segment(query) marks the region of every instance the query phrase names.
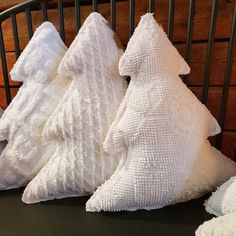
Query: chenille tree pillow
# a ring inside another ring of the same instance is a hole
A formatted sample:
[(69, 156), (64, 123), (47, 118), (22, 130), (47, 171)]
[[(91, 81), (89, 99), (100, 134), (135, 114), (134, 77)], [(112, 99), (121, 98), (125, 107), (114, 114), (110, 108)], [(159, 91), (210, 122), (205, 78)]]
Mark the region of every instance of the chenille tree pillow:
[(219, 216), (233, 212), (236, 212), (236, 175), (229, 180), (220, 186), (205, 203), (206, 210), (210, 213)]
[(114, 211), (161, 208), (167, 205), (195, 198), (213, 189), (218, 185), (236, 173), (236, 165), (211, 146), (207, 138), (220, 132), (219, 125), (207, 109), (186, 86), (181, 80), (179, 75), (189, 73), (189, 67), (168, 39), (164, 31), (156, 22), (152, 14), (146, 14), (142, 18), (127, 46), (125, 53), (121, 57), (119, 65), (120, 75), (131, 75), (131, 81), (116, 118), (109, 130), (104, 145), (104, 150), (110, 154), (119, 153), (125, 156), (117, 170), (108, 181), (98, 189), (86, 204), (87, 211)]
[(16, 81), (20, 81), (24, 83), (15, 97), (4, 113), (0, 120), (0, 141), (7, 140), (8, 142), (0, 157), (0, 190), (15, 188), (25, 185), (35, 176), (47, 160), (47, 156), (55, 150), (54, 146), (49, 143), (44, 143), (42, 139), (42, 131), (47, 120), (63, 95), (71, 79), (59, 76), (57, 76), (57, 71), (60, 61), (67, 49), (53, 25), (49, 22), (45, 22), (36, 30), (31, 40), (22, 53), (11, 71), (11, 78)]
[(217, 217), (205, 222), (201, 225), (199, 227), (196, 231), (195, 234), (197, 236), (232, 236), (236, 235), (236, 212), (232, 212), (223, 216)]
[(38, 174), (29, 184), (26, 188), (23, 195), (23, 201), (26, 203), (34, 203), (51, 199), (92, 194), (100, 184), (109, 178), (116, 168), (120, 160), (120, 156), (114, 155), (106, 155), (101, 148), (110, 125), (113, 121), (117, 111), (126, 91), (127, 84), (124, 78), (119, 75), (118, 67), (118, 63), (123, 51), (115, 40), (115, 34), (109, 26), (107, 21), (98, 13), (91, 13), (86, 20), (59, 66), (59, 72), (65, 75), (71, 75), (73, 80), (67, 92), (53, 114), (49, 119), (44, 130), (45, 139), (52, 140), (56, 143), (57, 149), (55, 153), (51, 156), (49, 161)]

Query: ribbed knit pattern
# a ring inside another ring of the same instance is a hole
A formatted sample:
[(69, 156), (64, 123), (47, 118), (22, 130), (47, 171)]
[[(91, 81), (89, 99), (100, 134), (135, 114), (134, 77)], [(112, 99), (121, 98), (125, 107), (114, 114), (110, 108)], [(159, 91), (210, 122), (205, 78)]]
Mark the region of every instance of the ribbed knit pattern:
[(198, 236), (235, 236), (236, 234), (236, 212), (234, 212), (217, 218), (213, 218), (212, 220), (207, 221), (197, 229), (195, 235)]
[(8, 144), (0, 156), (0, 190), (7, 189), (16, 188), (27, 184), (37, 173), (48, 160), (48, 155), (54, 151), (55, 147), (49, 143), (42, 142), (42, 131), (47, 120), (63, 95), (71, 79), (60, 77), (57, 78), (57, 69), (60, 61), (67, 49), (53, 25), (47, 21), (41, 25), (36, 31), (31, 40), (15, 64), (11, 72), (11, 79), (24, 82), (17, 94), (0, 119), (0, 140), (8, 140)]
[(115, 211), (160, 208), (167, 205), (197, 197), (212, 189), (236, 173), (236, 164), (225, 157), (211, 146), (207, 140), (208, 136), (217, 134), (221, 131), (217, 122), (206, 108), (184, 84), (178, 75), (189, 73), (189, 67), (168, 39), (166, 34), (156, 22), (151, 14), (146, 14), (142, 18), (132, 37), (129, 42), (126, 50), (120, 60), (119, 67), (121, 75), (131, 75), (131, 82), (114, 122), (110, 128), (104, 144), (105, 151), (111, 153), (121, 153), (125, 156), (119, 168), (107, 182), (98, 189), (86, 204), (86, 211)]
[(126, 91), (127, 84), (124, 78), (119, 75), (118, 68), (118, 63), (123, 51), (114, 40), (115, 35), (108, 25), (107, 21), (99, 13), (91, 13), (84, 23), (74, 41), (59, 66), (59, 72), (63, 74), (72, 76), (73, 80), (68, 90), (54, 113), (48, 121), (44, 130), (45, 139), (52, 140), (56, 143), (57, 149), (55, 153), (51, 156), (50, 160), (27, 187), (23, 195), (23, 201), (27, 203), (33, 203), (50, 199), (85, 195), (93, 193), (99, 185), (109, 178), (116, 168), (120, 159), (120, 155), (108, 155), (104, 153), (101, 146), (104, 140), (110, 125), (114, 120), (116, 113)]
[(236, 176), (235, 176), (220, 186), (205, 203), (206, 210), (210, 213), (215, 215), (218, 216), (230, 213), (235, 211), (236, 213)]

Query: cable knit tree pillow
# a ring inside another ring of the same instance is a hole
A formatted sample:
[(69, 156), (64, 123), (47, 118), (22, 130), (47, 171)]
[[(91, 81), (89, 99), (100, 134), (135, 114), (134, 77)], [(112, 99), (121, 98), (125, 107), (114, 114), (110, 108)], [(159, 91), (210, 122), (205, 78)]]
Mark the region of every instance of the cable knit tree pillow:
[(117, 166), (120, 158), (115, 155), (106, 156), (102, 151), (100, 147), (104, 140), (109, 127), (115, 117), (116, 113), (125, 93), (126, 87), (126, 82), (124, 78), (119, 75), (118, 67), (118, 63), (123, 51), (117, 44), (114, 39), (115, 35), (104, 18), (99, 13), (91, 13), (86, 20), (62, 61), (59, 67), (59, 73), (73, 76), (73, 81), (58, 107), (48, 121), (44, 130), (44, 134), (46, 138), (54, 140), (57, 144), (57, 151), (51, 156), (50, 160), (26, 188), (23, 195), (23, 201), (27, 203), (34, 203), (51, 199), (85, 195), (90, 194), (109, 177), (113, 173)]
[(7, 189), (16, 188), (27, 184), (37, 173), (47, 160), (49, 154), (53, 152), (55, 146), (43, 142), (41, 137), (43, 128), (48, 118), (61, 98), (65, 91), (70, 79), (62, 77), (57, 78), (57, 69), (60, 61), (67, 49), (53, 25), (47, 22), (38, 27), (29, 43), (18, 59), (11, 72), (12, 80), (24, 82), (16, 96), (6, 110), (3, 115), (0, 121), (0, 140), (8, 140), (8, 144), (0, 156), (0, 190)]
[(215, 215), (218, 216), (230, 213), (235, 211), (236, 213), (236, 176), (235, 176), (220, 186), (205, 203), (206, 210), (210, 213)]
[(104, 144), (105, 149), (109, 154), (122, 153), (127, 156), (112, 177), (94, 193), (86, 205), (87, 211), (115, 211), (160, 208), (167, 205), (197, 197), (206, 192), (211, 190), (231, 176), (236, 173), (236, 165), (211, 146), (207, 140), (208, 136), (218, 134), (220, 130), (218, 124), (207, 109), (184, 84), (178, 75), (189, 73), (189, 67), (169, 40), (163, 30), (156, 22), (151, 14), (146, 14), (142, 18), (131, 39), (125, 52), (120, 60), (119, 68), (121, 75), (131, 75), (131, 82), (114, 122), (110, 128)]
[(236, 235), (236, 212), (233, 212), (226, 215), (215, 218), (214, 218), (211, 220), (204, 222), (197, 230), (195, 234), (197, 236), (232, 236)]

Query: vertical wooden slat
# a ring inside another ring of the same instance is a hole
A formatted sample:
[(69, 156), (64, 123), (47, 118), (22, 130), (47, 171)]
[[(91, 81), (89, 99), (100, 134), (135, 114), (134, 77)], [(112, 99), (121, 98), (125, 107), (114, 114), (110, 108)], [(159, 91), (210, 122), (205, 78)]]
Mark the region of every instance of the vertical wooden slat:
[[(185, 59), (187, 63), (189, 63), (191, 58), (191, 54), (192, 40), (193, 34), (194, 16), (195, 4), (195, 0), (190, 0), (189, 6), (188, 23), (187, 32), (187, 36), (185, 52)], [(183, 81), (187, 84), (188, 78), (189, 75), (184, 75), (183, 77)]]
[(81, 21), (80, 16), (81, 18), (80, 13), (80, 0), (75, 0), (75, 10), (76, 24), (76, 31), (78, 32), (81, 26)]
[(116, 1), (115, 0), (111, 0), (110, 4), (111, 6), (111, 26), (114, 31), (116, 31)]
[(97, 0), (92, 0), (92, 10), (93, 12), (97, 12), (98, 11), (98, 7)]
[(29, 39), (31, 39), (31, 38), (33, 35), (32, 19), (31, 15), (31, 12), (28, 8), (25, 10), (27, 22), (27, 26)]
[(129, 3), (129, 38), (131, 37), (134, 31), (135, 21), (135, 0), (130, 0)]
[(149, 8), (148, 9), (149, 13), (153, 13), (154, 11), (154, 0), (149, 0)]
[(47, 1), (43, 1), (42, 3), (41, 1), (41, 8), (43, 17), (43, 21), (48, 21), (47, 7), (46, 2)]
[(17, 60), (20, 55), (19, 37), (18, 34), (18, 28), (16, 19), (16, 15), (14, 13), (13, 15), (12, 13), (11, 18), (13, 33), (14, 42), (15, 52), (16, 58)]
[(60, 25), (60, 35), (63, 41), (65, 41), (65, 37), (64, 22), (64, 17), (63, 8), (63, 4), (62, 0), (58, 0), (58, 13)]
[(5, 47), (3, 37), (2, 29), (2, 25), (0, 23), (0, 52), (2, 68), (3, 75), (4, 81), (4, 85), (6, 97), (7, 105), (9, 105), (11, 101), (11, 95), (9, 82), (8, 73), (6, 57), (5, 52)]
[(174, 18), (174, 14), (175, 0), (169, 0), (169, 9), (168, 24), (168, 32), (167, 34), (171, 42), (173, 39), (173, 30)]
[(215, 35), (217, 18), (218, 4), (218, 0), (213, 0), (212, 7), (211, 23), (210, 24), (209, 36), (207, 49), (205, 67), (204, 76), (204, 80), (202, 96), (202, 101), (205, 105), (207, 102), (208, 96), (208, 92), (210, 76), (211, 67), (212, 55), (212, 51), (214, 39)]
[[(236, 4), (235, 2), (234, 14), (233, 19), (231, 32), (228, 49), (227, 54), (226, 67), (224, 79), (224, 84), (221, 103), (220, 109), (219, 122), (219, 123), (222, 129), (224, 129), (225, 119), (227, 106), (229, 89), (230, 87), (230, 81), (232, 69), (234, 52), (235, 47), (236, 35)], [(217, 136), (216, 140), (216, 144), (217, 148), (221, 148), (222, 142), (222, 133), (221, 133)]]

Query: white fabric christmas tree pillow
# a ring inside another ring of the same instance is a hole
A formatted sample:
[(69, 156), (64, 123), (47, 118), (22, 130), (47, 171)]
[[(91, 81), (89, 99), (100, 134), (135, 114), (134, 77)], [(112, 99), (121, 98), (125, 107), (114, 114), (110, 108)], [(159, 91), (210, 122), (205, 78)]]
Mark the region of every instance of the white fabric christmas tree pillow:
[(215, 218), (214, 218), (211, 220), (204, 222), (204, 224), (200, 226), (199, 227), (196, 231), (195, 235), (198, 236), (235, 236), (236, 234), (236, 212), (225, 215)]
[(109, 126), (113, 121), (117, 111), (126, 91), (127, 84), (124, 78), (119, 75), (118, 67), (118, 63), (123, 51), (117, 44), (114, 39), (115, 35), (104, 18), (99, 13), (91, 13), (86, 20), (62, 61), (59, 67), (59, 72), (63, 74), (72, 76), (73, 80), (68, 90), (54, 113), (49, 119), (44, 130), (44, 136), (48, 139), (53, 139), (57, 146), (57, 150), (51, 157), (49, 161), (33, 180), (29, 184), (25, 189), (22, 200), (26, 203), (34, 203), (51, 199), (85, 195), (90, 194), (107, 179), (109, 178), (116, 168), (121, 156), (113, 155), (106, 156), (100, 148), (106, 136)]
[(1, 154), (0, 159), (0, 190), (14, 188), (26, 185), (37, 173), (45, 163), (49, 154), (55, 150), (54, 145), (42, 142), (42, 131), (47, 120), (63, 95), (71, 79), (62, 77), (57, 77), (57, 69), (61, 59), (65, 53), (67, 49), (53, 25), (49, 22), (45, 22), (39, 27), (38, 27), (29, 43), (24, 50), (15, 64), (11, 72), (12, 80), (24, 82), (16, 96), (6, 110), (0, 120), (0, 140), (7, 140), (8, 144)]
[(169, 40), (163, 30), (156, 22), (151, 14), (146, 14), (142, 18), (127, 46), (125, 53), (121, 56), (119, 67), (121, 75), (131, 75), (131, 81), (116, 118), (109, 130), (104, 145), (105, 150), (109, 153), (121, 153), (126, 156), (118, 169), (108, 181), (98, 189), (86, 204), (86, 211), (115, 211), (159, 208), (168, 205), (198, 197), (204, 193), (213, 189), (218, 185), (236, 173), (236, 165), (211, 146), (207, 140), (208, 136), (219, 133), (220, 129), (216, 121), (207, 109), (184, 84), (178, 75), (189, 73), (189, 67)]
[(210, 213), (215, 215), (218, 216), (230, 213), (235, 211), (236, 213), (236, 176), (235, 176), (220, 186), (205, 203), (206, 210)]

